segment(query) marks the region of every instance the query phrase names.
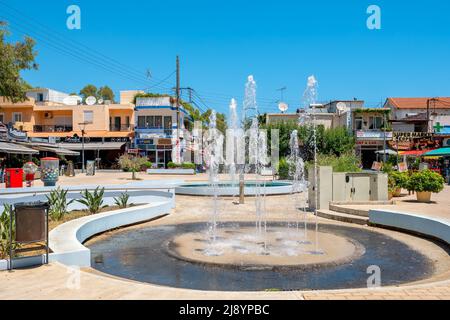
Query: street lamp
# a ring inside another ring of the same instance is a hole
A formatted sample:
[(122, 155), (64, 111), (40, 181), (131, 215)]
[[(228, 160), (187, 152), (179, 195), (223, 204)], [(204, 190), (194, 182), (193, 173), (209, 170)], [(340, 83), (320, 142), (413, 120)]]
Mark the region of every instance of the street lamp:
[(84, 143), (85, 129), (87, 124), (89, 123), (85, 122), (82, 122), (84, 123), (79, 123), (80, 131), (81, 129), (82, 139), (82, 173), (85, 173), (85, 150)]

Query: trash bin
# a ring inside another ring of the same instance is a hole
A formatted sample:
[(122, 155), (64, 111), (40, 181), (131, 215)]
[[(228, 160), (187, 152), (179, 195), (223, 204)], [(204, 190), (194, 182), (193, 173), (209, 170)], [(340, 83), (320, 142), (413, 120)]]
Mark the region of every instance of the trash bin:
[(5, 171), (6, 176), (5, 177), (6, 188), (22, 188), (23, 186), (23, 169), (19, 168), (9, 168), (5, 169)]
[(59, 159), (55, 158), (51, 158), (50, 157), (46, 158), (42, 158), (41, 161), (41, 179), (43, 182), (45, 187), (46, 186), (55, 186), (57, 181), (58, 181), (59, 175)]
[(14, 205), (15, 209), (15, 222), (16, 226), (15, 241), (21, 243), (25, 243), (46, 241), (47, 237), (47, 211), (49, 207), (49, 204), (45, 202), (31, 202), (29, 203), (18, 203)]
[[(16, 203), (14, 206), (13, 219), (10, 219), (10, 229), (15, 228), (15, 232), (10, 232), (9, 239), (9, 264), (8, 269), (12, 270), (14, 268), (13, 264), (16, 253), (45, 250), (45, 263), (49, 262), (48, 224), (48, 214), (49, 204), (46, 202), (31, 202), (29, 203)], [(13, 243), (18, 244), (18, 247), (13, 246)], [(23, 247), (19, 245), (27, 245)]]

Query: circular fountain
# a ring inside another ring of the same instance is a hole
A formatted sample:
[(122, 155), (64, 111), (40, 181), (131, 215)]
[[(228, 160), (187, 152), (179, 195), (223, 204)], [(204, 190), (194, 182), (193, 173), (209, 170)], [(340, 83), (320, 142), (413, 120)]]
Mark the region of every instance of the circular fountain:
[[(220, 195), (236, 196), (238, 188), (237, 173), (242, 177), (246, 168), (237, 162), (234, 148), (229, 147), (243, 145), (235, 142), (243, 137), (233, 133), (233, 144), (227, 142), (230, 182), (224, 183), (219, 180), (219, 169), (223, 139), (216, 129), (216, 114), (212, 111), (210, 119), (210, 129), (204, 138), (204, 160), (208, 169), (209, 183), (194, 183), (178, 187), (175, 193), (182, 194), (211, 196), (212, 204), (207, 221), (145, 226), (117, 232), (88, 244), (92, 254), (92, 266), (101, 271), (117, 276), (144, 282), (181, 288), (230, 291), (269, 290), (306, 290), (359, 288), (367, 286), (368, 268), (375, 265), (382, 269), (383, 285), (395, 285), (424, 279), (434, 274), (434, 265), (428, 257), (404, 242), (372, 229), (338, 224), (319, 224), (317, 216), (306, 211), (305, 196), (306, 186), (304, 164), (300, 154), (297, 132), (292, 132), (290, 142), (291, 151), (289, 158), (291, 182), (267, 182), (262, 179), (262, 172), (267, 163), (267, 135), (259, 130), (257, 118), (253, 118), (250, 129), (246, 133), (248, 144), (248, 158), (256, 178), (254, 182), (246, 182), (246, 195), (253, 195), (254, 208), (247, 212), (243, 220), (221, 219)], [(278, 200), (276, 196), (271, 198), (285, 203), (275, 204), (294, 215), (287, 214), (273, 221), (268, 218), (267, 203), (267, 194), (285, 194)], [(308, 83), (309, 101), (314, 105), (317, 81), (310, 77)], [(245, 105), (256, 109), (256, 90), (247, 90)], [(229, 108), (235, 114), (231, 118), (236, 120), (236, 104), (233, 100)], [(255, 82), (251, 79), (253, 88), (257, 88)], [(235, 122), (231, 127), (238, 128)], [(314, 145), (314, 156), (317, 151)]]

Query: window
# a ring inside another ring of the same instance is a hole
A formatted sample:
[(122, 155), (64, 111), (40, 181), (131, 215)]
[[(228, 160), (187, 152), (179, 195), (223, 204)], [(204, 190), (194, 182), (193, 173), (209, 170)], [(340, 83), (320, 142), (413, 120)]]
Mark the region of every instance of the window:
[(172, 129), (172, 117), (170, 116), (165, 116), (164, 119), (164, 129)]
[(93, 111), (84, 111), (84, 118), (83, 122), (86, 123), (93, 123)]
[(362, 130), (363, 128), (363, 118), (361, 117), (355, 117), (355, 130)]
[(155, 122), (154, 127), (157, 128), (162, 128), (162, 116), (155, 116)]
[(146, 119), (146, 127), (149, 128), (153, 128), (155, 126), (154, 122), (154, 118), (156, 117), (152, 116), (147, 116)]
[(20, 112), (16, 112), (14, 113), (13, 114), (13, 123), (20, 122), (22, 122), (22, 113)]
[(42, 93), (37, 93), (37, 102), (43, 102), (44, 100), (44, 94)]
[(379, 116), (374, 116), (369, 118), (369, 129), (372, 130), (378, 130), (382, 128), (383, 126), (383, 118)]
[(4, 117), (4, 113), (0, 113), (0, 123), (3, 123), (3, 125), (5, 121)]
[(145, 128), (146, 124), (146, 117), (144, 116), (138, 116), (138, 127), (141, 128)]

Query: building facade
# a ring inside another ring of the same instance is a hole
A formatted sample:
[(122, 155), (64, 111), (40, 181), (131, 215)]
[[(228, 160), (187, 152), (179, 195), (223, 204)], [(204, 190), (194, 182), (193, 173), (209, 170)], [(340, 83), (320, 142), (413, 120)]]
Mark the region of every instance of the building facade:
[[(107, 166), (112, 165), (120, 153), (124, 151), (126, 144), (130, 144), (134, 135), (134, 105), (130, 104), (67, 105), (62, 102), (68, 95), (49, 89), (34, 89), (27, 93), (27, 100), (20, 103), (12, 103), (6, 99), (0, 98), (0, 121), (8, 127), (24, 134), (27, 140), (32, 143), (53, 145), (67, 149), (77, 151), (85, 150), (85, 160), (96, 160)], [(81, 158), (74, 161), (80, 165)], [(83, 137), (85, 144), (82, 143)]]
[[(169, 162), (176, 162), (182, 160), (176, 160), (178, 149), (181, 157), (185, 148), (185, 143), (182, 130), (190, 125), (191, 119), (188, 112), (181, 106), (177, 110), (175, 98), (167, 96), (160, 97), (141, 97), (136, 99), (135, 116), (135, 132), (134, 147), (138, 152), (147, 157), (156, 166), (162, 168), (166, 167)], [(176, 134), (178, 127), (180, 128), (180, 140), (177, 139)], [(177, 117), (179, 125), (177, 125)]]

